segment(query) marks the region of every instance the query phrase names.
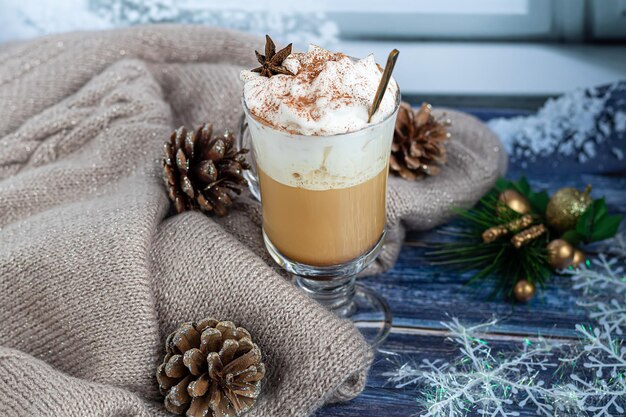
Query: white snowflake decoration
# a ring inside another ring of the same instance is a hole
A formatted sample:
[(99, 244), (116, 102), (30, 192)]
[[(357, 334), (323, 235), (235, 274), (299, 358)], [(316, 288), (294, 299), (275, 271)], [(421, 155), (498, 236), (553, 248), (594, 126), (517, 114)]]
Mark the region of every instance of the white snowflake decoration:
[(455, 363), (425, 360), (418, 366), (406, 364), (397, 371), (384, 374), (398, 388), (417, 382), (430, 386), (430, 391), (424, 400), (428, 412), (421, 417), (454, 416), (464, 416), (471, 410), (477, 411), (481, 416), (506, 417), (520, 415), (517, 411), (510, 409), (514, 404), (520, 407), (531, 405), (539, 415), (550, 416), (554, 415), (554, 405), (545, 401), (546, 395), (545, 382), (542, 377), (542, 373), (550, 368), (558, 368), (558, 363), (553, 357), (553, 346), (540, 339), (536, 342), (527, 341), (518, 356), (502, 357), (493, 354), (491, 346), (484, 340), (480, 338), (480, 333), (496, 324), (496, 320), (471, 327), (465, 327), (455, 318), (450, 322), (442, 323), (450, 332), (448, 339), (457, 344), (462, 355)]
[(596, 258), (591, 260), (591, 268), (583, 265), (580, 269), (563, 271), (564, 274), (570, 275), (574, 284), (573, 288), (577, 290), (581, 290), (585, 296), (592, 296), (597, 299), (597, 295), (626, 294), (626, 279), (623, 278), (624, 270), (623, 266), (618, 258), (608, 258), (605, 254), (601, 254)]
[(580, 324), (576, 325), (576, 329), (583, 339), (582, 345), (578, 347), (578, 353), (573, 357), (560, 358), (562, 362), (575, 364), (581, 362), (583, 367), (575, 367), (566, 388), (576, 394), (578, 408), (593, 417), (603, 417), (624, 416), (626, 405), (626, 341), (623, 337), (626, 327), (626, 278), (622, 261), (617, 258), (609, 258), (604, 254), (600, 254), (597, 259), (592, 260), (591, 267), (583, 267), (577, 270), (567, 272), (574, 282), (574, 288), (581, 289), (590, 301), (582, 301), (577, 304), (587, 309), (589, 318), (598, 324), (595, 328)]
[[(624, 374), (626, 370), (626, 347), (623, 340), (614, 337), (607, 326), (596, 327), (595, 329), (577, 324), (576, 329), (584, 339), (580, 352), (572, 358), (568, 357), (559, 359), (564, 363), (575, 363), (579, 360), (582, 364), (582, 370), (579, 365), (570, 376), (571, 381), (563, 386), (575, 398), (577, 409), (589, 416), (596, 417), (612, 417), (623, 416), (626, 405), (626, 383)], [(558, 390), (559, 386), (553, 389)]]
[[(395, 370), (382, 374), (397, 388), (413, 385), (421, 386), (424, 393), (419, 400), (427, 407), (422, 417), (459, 417), (477, 413), (482, 416), (497, 417), (520, 416), (519, 409), (531, 407), (538, 416), (552, 417), (559, 416), (617, 417), (626, 415), (626, 340), (622, 337), (626, 329), (626, 278), (621, 260), (601, 254), (591, 262), (591, 266), (564, 272), (572, 277), (574, 288), (582, 291), (585, 299), (578, 304), (587, 309), (589, 318), (598, 326), (575, 325), (581, 341), (567, 346), (539, 338), (535, 342), (527, 340), (518, 351), (496, 355), (489, 344), (479, 334), (496, 324), (496, 320), (466, 328), (455, 317), (451, 322), (442, 323), (450, 332), (449, 339), (459, 347), (460, 356), (453, 362), (424, 360), (420, 365), (408, 361)], [(557, 368), (564, 378), (553, 378)]]

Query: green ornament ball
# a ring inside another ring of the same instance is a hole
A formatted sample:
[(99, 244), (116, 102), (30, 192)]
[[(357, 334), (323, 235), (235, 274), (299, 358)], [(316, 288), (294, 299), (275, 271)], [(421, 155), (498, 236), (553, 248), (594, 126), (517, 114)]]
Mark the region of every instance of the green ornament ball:
[(546, 216), (548, 224), (561, 234), (569, 230), (575, 229), (577, 222), (584, 212), (592, 202), (592, 198), (589, 195), (592, 186), (587, 186), (584, 192), (573, 188), (564, 188), (557, 191), (551, 198), (548, 204), (546, 212)]

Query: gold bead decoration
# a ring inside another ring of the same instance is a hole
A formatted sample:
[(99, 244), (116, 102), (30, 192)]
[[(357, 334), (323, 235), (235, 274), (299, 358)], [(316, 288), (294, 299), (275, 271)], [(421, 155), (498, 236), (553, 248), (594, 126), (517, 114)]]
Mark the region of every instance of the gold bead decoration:
[(533, 220), (533, 218), (530, 214), (526, 214), (518, 219), (512, 221), (506, 224), (506, 227), (509, 231), (514, 232), (524, 229), (528, 227), (532, 224)]
[(575, 252), (575, 248), (571, 244), (566, 241), (562, 239), (555, 239), (550, 242), (547, 246), (548, 256), (548, 262), (552, 268), (557, 269), (562, 269), (566, 268), (571, 265), (574, 259)]
[(489, 228), (482, 233), (482, 238), (484, 243), (492, 243), (500, 237), (505, 235), (509, 232), (507, 228), (503, 225), (494, 226)]
[(592, 186), (588, 185), (584, 192), (573, 188), (564, 188), (559, 190), (551, 197), (546, 210), (546, 218), (549, 225), (561, 234), (569, 230), (575, 229), (578, 220), (593, 200), (589, 195)]
[(531, 227), (520, 232), (516, 234), (511, 238), (511, 242), (515, 248), (519, 249), (520, 248), (529, 242), (535, 239), (543, 234), (547, 232), (547, 228), (543, 224), (539, 224)]
[(512, 189), (507, 189), (500, 193), (498, 197), (499, 202), (503, 205), (520, 214), (528, 214), (531, 210), (530, 204), (528, 200), (518, 192)]
[(532, 224), (533, 220), (531, 215), (528, 214), (509, 222), (503, 225), (494, 226), (489, 228), (483, 232), (482, 237), (484, 243), (490, 243), (496, 240), (500, 237), (506, 235), (510, 232), (516, 232), (520, 230), (524, 229)]
[(586, 262), (586, 257), (583, 251), (577, 248), (574, 251), (574, 253), (573, 260), (571, 264), (572, 267), (577, 268)]
[(531, 300), (534, 296), (536, 291), (535, 285), (527, 280), (523, 279), (517, 282), (514, 287), (513, 292), (514, 298), (519, 302), (527, 302)]

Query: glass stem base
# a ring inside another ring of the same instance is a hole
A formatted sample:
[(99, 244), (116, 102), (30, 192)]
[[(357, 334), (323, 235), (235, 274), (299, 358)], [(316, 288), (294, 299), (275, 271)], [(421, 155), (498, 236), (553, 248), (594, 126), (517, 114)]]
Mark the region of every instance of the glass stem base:
[(353, 275), (325, 281), (307, 278), (302, 276), (295, 276), (296, 285), (311, 298), (312, 298), (341, 317), (350, 317), (354, 312), (355, 308), (353, 300), (356, 289), (355, 281), (357, 276)]
[(366, 340), (371, 346), (376, 347), (385, 339), (391, 328), (391, 312), (385, 300), (368, 288), (356, 283), (356, 275), (366, 268), (376, 257), (382, 248), (384, 241), (385, 232), (370, 250), (354, 260), (341, 264), (329, 266), (313, 266), (300, 263), (283, 255), (274, 245), (264, 231), (263, 234), (266, 248), (277, 264), (294, 276), (296, 285), (307, 295), (333, 312), (338, 316), (353, 321), (355, 325), (361, 332)]
[(366, 341), (374, 348), (378, 347), (385, 339), (391, 330), (392, 318), (391, 312), (385, 300), (367, 287), (356, 283), (356, 275), (342, 277), (335, 277), (331, 280), (325, 280), (313, 279), (301, 276), (295, 276), (295, 283), (302, 291), (338, 316), (351, 320), (363, 335)]

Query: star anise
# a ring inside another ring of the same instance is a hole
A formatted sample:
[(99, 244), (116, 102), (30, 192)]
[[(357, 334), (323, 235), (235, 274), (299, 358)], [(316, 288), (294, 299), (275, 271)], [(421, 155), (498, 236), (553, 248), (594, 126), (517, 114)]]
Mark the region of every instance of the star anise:
[(291, 43), (284, 48), (277, 52), (275, 44), (268, 34), (266, 36), (265, 55), (261, 55), (258, 51), (255, 50), (256, 58), (262, 66), (252, 69), (251, 71), (259, 73), (263, 76), (270, 77), (277, 74), (294, 75), (294, 74), (282, 65), (283, 61), (291, 54), (292, 49), (292, 45)]

